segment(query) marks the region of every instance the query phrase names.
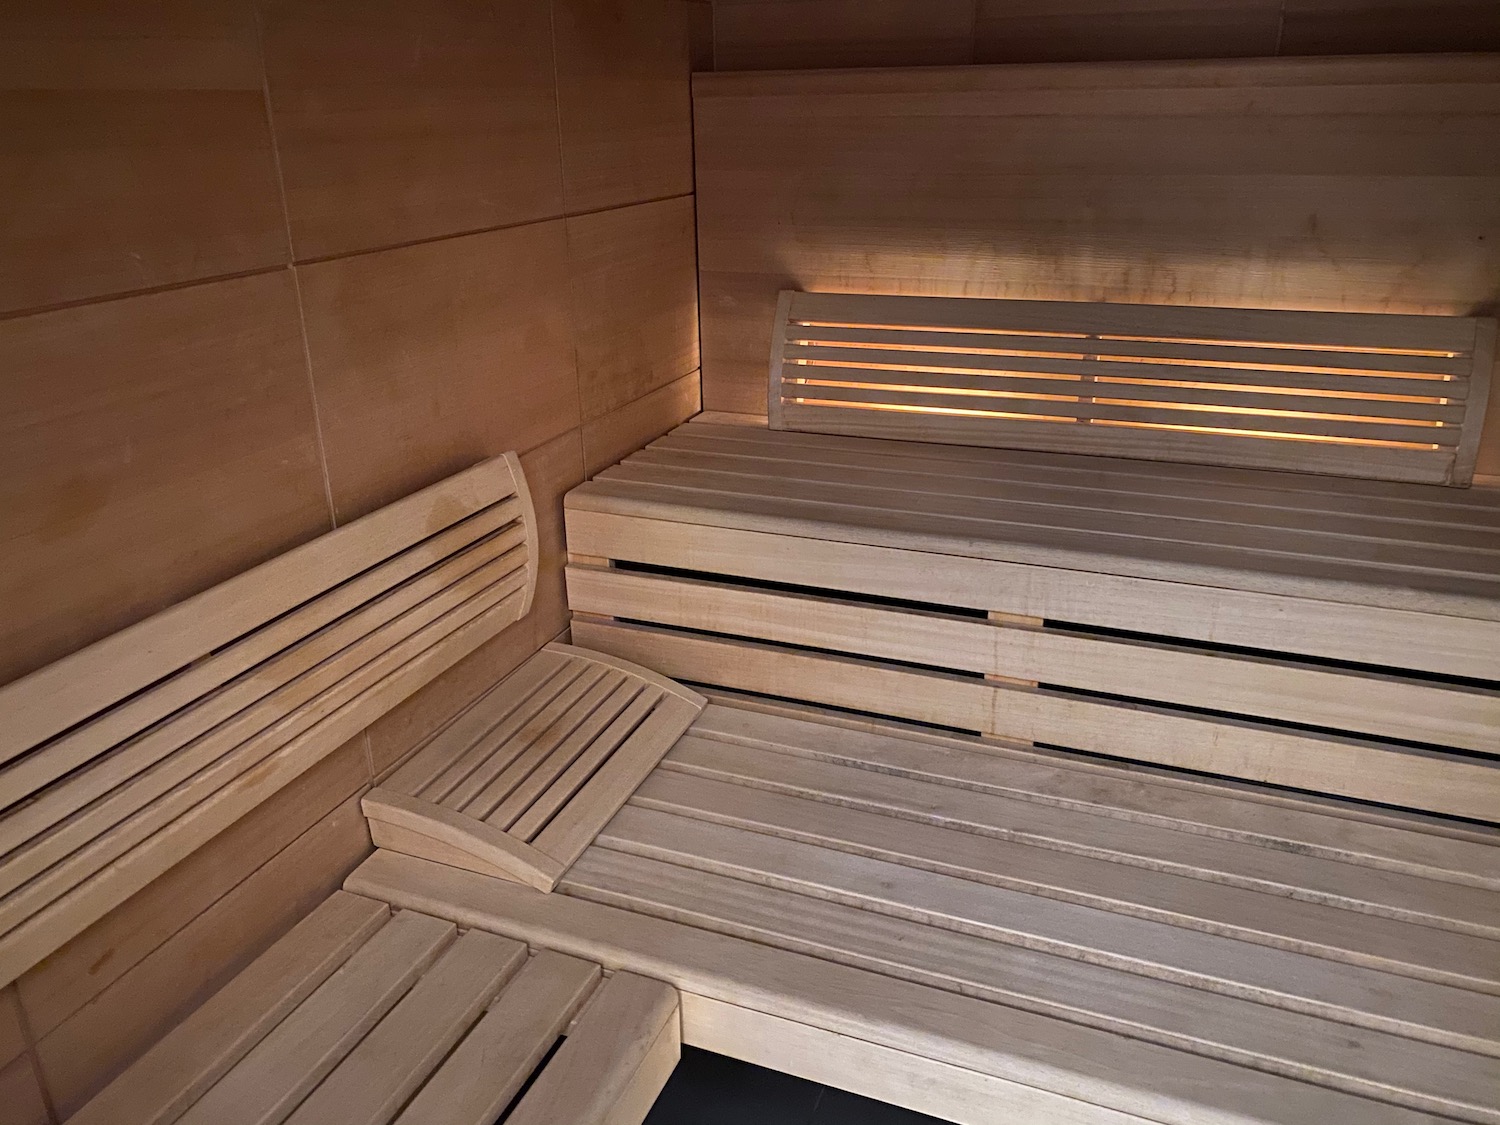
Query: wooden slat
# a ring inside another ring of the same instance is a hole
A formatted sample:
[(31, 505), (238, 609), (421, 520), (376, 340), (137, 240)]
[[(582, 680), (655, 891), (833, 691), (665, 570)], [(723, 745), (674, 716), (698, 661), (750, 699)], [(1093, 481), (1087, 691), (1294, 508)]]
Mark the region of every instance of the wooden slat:
[(526, 491), (519, 460), (510, 453), (472, 468), (283, 555), (9, 685), (0, 688), (0, 713), (7, 717), (0, 739), (0, 760), (7, 760), (89, 717), (370, 567), (374, 563), (433, 534), (435, 524), (446, 527), (504, 498)]
[(683, 836), (671, 847), (702, 856), (685, 842), (693, 837), (706, 849), (715, 833), (680, 820), (683, 815), (871, 857), (930, 875), (943, 872), (985, 902), (993, 889), (1002, 888), (1214, 936), (1471, 991), (1500, 995), (1500, 942), (1393, 919), (1141, 867), (1125, 871), (1107, 860), (1011, 843), (941, 825), (891, 817), (841, 805), (661, 771), (644, 783), (632, 801), (642, 808), (623, 810), (599, 837), (604, 845), (631, 834), (630, 825), (664, 822), (647, 810), (662, 810), (679, 816), (669, 823)]
[[(122, 817), (231, 749), (247, 752), (257, 738), (271, 741), (292, 736), (338, 703), (340, 693), (355, 690), (355, 675), (387, 649), (411, 636), (472, 596), (503, 582), (511, 592), (520, 590), (525, 580), (520, 552), (504, 551), (491, 558), (461, 559), (421, 580), (290, 648), (241, 681), (189, 706), (169, 721), (84, 763), (81, 774), (41, 794), (0, 820), (0, 851), (12, 851), (99, 797), (106, 800), (90, 812), (91, 824), (109, 824), (108, 816)], [(51, 781), (79, 763), (70, 759), (53, 760), (50, 747), (29, 756), (0, 776), (0, 785), (16, 784), (25, 793), (33, 783)]]
[[(538, 801), (552, 797), (554, 783), (567, 772), (584, 752), (592, 748), (603, 731), (609, 728), (640, 692), (640, 686), (621, 675), (614, 681), (612, 689), (587, 716), (485, 819), (493, 825), (525, 839), (525, 834), (516, 830), (516, 824), (524, 816), (530, 817), (530, 812)], [(560, 804), (567, 797), (546, 802)]]
[(533, 805), (507, 829), (518, 838), (530, 841), (555, 817), (640, 724), (662, 699), (662, 693), (653, 685), (641, 690), (630, 703)]
[(582, 853), (608, 819), (620, 808), (701, 709), (702, 704), (677, 696), (664, 699), (618, 748), (570, 801), (532, 840), (532, 847), (557, 860), (564, 870)]
[[(270, 757), (286, 753), (289, 748), (317, 738), (327, 751), (336, 747), (319, 737), (321, 724), (358, 703), (389, 678), (411, 670), (414, 660), (479, 614), (517, 605), (524, 579), (512, 573), (495, 580), (491, 573), (478, 573), (420, 607), (385, 644), (362, 646), (349, 663), (330, 671), (328, 684), (304, 705), (282, 712), (267, 726), (239, 742), (235, 736), (244, 733), (232, 724), (225, 738), (207, 737), (52, 829), (27, 840), (0, 868), (0, 889), (9, 892), (36, 875), (37, 880), (0, 903), (0, 926), (15, 925), (16, 912), (31, 913), (38, 896), (59, 894), (181, 814), (197, 800), (221, 788)], [(326, 681), (320, 678), (312, 686), (321, 688)]]
[(585, 1125), (640, 1125), (680, 1057), (681, 1034), (676, 990), (664, 983), (621, 971), (606, 980), (558, 1052), (507, 1118), (507, 1125), (551, 1125), (560, 1121)]
[(69, 1119), (82, 1125), (169, 1125), (346, 961), (390, 916), (386, 905), (338, 891), (268, 951), (175, 1028), (138, 1061)]
[(1050, 691), (1018, 688), (987, 681), (769, 646), (581, 619), (573, 623), (574, 639), (700, 682), (1079, 750), (1424, 810), (1484, 819), (1493, 816), (1496, 766), (1489, 761), (1301, 732)]
[[(599, 848), (588, 852), (570, 874), (564, 890), (583, 898), (897, 977), (1035, 1012), (1043, 1012), (1267, 1072), (1440, 1113), (1483, 1107), (1499, 1062), (1400, 1035), (1357, 1028), (1247, 1000), (1141, 976), (859, 908), (807, 894), (800, 894)], [(1466, 1041), (1494, 1056), (1500, 1043)]]
[(424, 793), (444, 771), (455, 767), (460, 770), (459, 760), (475, 755), (477, 761), (479, 743), (515, 712), (529, 697), (561, 671), (564, 662), (554, 657), (545, 658), (538, 654), (525, 662), (519, 669), (486, 692), (450, 723), (436, 732), (389, 779), (387, 787), (414, 795)]
[(557, 709), (537, 716), (535, 723), (539, 729), (512, 762), (462, 805), (465, 814), (485, 821), (513, 796), (524, 801), (530, 791), (525, 785), (557, 754), (564, 752), (572, 736), (625, 681), (623, 674), (604, 671), (580, 676), (579, 684), (587, 684), (587, 688), (575, 696), (565, 693), (556, 704)]
[[(319, 639), (358, 635), (342, 617), (345, 613), (373, 628), (433, 592), (434, 575), (412, 580), (429, 566), (451, 579), (521, 543), (525, 533), (519, 530), (504, 529), (482, 553), (458, 555), (470, 564), (453, 566), (443, 560), (510, 522), (519, 506), (513, 500), (485, 511), (287, 614), (234, 644), (25, 757), (0, 772), (0, 793), (29, 793), (102, 754), (190, 703), (198, 725), (174, 715), (171, 730), (198, 733), (264, 695), (322, 657), (298, 659), (319, 650)], [(385, 593), (399, 587), (400, 594)]]
[(1269, 475), (1258, 470), (1139, 461), (1121, 458), (1082, 458), (1069, 455), (771, 431), (763, 425), (711, 423), (705, 413), (651, 443), (650, 450), (732, 454), (799, 466), (823, 464), (898, 469), (915, 477), (934, 475), (958, 480), (1029, 483), (1082, 488), (1117, 497), (1150, 496), (1197, 499), (1258, 506), (1260, 518), (1276, 527), (1284, 513), (1320, 512), (1371, 516), (1381, 523), (1415, 522), (1436, 527), (1451, 525), (1495, 528), (1500, 525), (1500, 506), (1492, 489), (1443, 489), (1425, 485), (1286, 472)]
[(461, 1039), (508, 980), (527, 959), (524, 944), (473, 929), (458, 939), (365, 1038), (348, 1054), (287, 1119), (293, 1125), (386, 1125)]
[[(993, 1114), (1023, 1119), (1119, 1125), (1122, 1113), (1170, 1125), (1197, 1125), (1262, 1120), (1288, 1123), (1349, 1120), (1395, 1125), (1424, 1119), (1410, 1110), (1269, 1076), (1252, 1075), (1243, 1068), (972, 998), (942, 993), (922, 985), (555, 894), (542, 897), (469, 873), (380, 851), (351, 876), (350, 887), (422, 909), (459, 914), (496, 931), (672, 983), (683, 993), (704, 996), (945, 1064), (934, 1072), (957, 1078), (967, 1069), (996, 1080), (978, 1087), (993, 1092)], [(686, 1043), (713, 1047), (695, 1038), (696, 1027), (684, 1026)]]
[(1260, 848), (1097, 815), (1035, 805), (947, 785), (713, 741), (690, 734), (679, 741), (663, 763), (663, 769), (979, 834), (989, 838), (1161, 871), (1492, 939), (1500, 938), (1500, 894), (1388, 871), (1363, 870), (1343, 862)]
[(506, 752), (502, 755), (493, 755), (483, 761), (474, 771), (439, 798), (447, 807), (465, 809), (509, 768), (511, 763), (531, 748), (591, 690), (602, 676), (602, 670), (586, 665), (573, 671), (571, 680), (548, 701), (537, 700), (538, 706), (527, 712), (519, 729), (508, 736)]
[[(733, 521), (686, 508), (636, 510), (639, 506), (597, 494), (592, 484), (569, 495), (569, 538), (589, 553), (614, 559), (771, 581), (785, 581), (789, 561), (827, 586), (856, 593), (982, 610), (998, 609), (1052, 620), (1484, 679), (1493, 675), (1493, 652), (1500, 639), (1495, 621), (1413, 610), (1412, 602), (1431, 603), (1432, 597), (1391, 594), (1387, 606), (1359, 605), (1350, 598), (1369, 596), (1340, 587), (1292, 604), (1271, 589), (1297, 594), (1296, 583), (1246, 581), (1237, 585), (1184, 585), (1132, 575), (1092, 573), (1084, 584), (1063, 567), (1034, 566), (912, 548), (911, 543), (884, 544), (852, 527), (839, 542), (815, 537), (800, 523), (794, 536), (779, 534), (772, 523), (735, 516)], [(1420, 647), (1409, 643), (1414, 634), (1426, 638)]]
[[(488, 640), (501, 624), (509, 622), (515, 604), (504, 598), (489, 605), (482, 594), (475, 607), (465, 606), (454, 612), (461, 621), (442, 641), (421, 650), (313, 728), (262, 760), (259, 766), (169, 818), (149, 836), (147, 842), (128, 851), (0, 937), (0, 979), (12, 979), (40, 959), (320, 760), (323, 756), (368, 726), (370, 721)], [(121, 840), (112, 833), (108, 847), (117, 849)], [(152, 815), (168, 816), (160, 807)]]
[(594, 989), (601, 973), (597, 965), (543, 949), (530, 960), (396, 1120), (396, 1125), (493, 1125)]
[(1373, 736), (1435, 743), (1500, 754), (1500, 692), (1440, 685), (1351, 670), (1343, 671), (1051, 629), (997, 628), (987, 622), (957, 616), (615, 569), (568, 568), (569, 605), (576, 611), (950, 669), (997, 675), (1117, 695), (1358, 732)]
[(1132, 764), (1108, 764), (1057, 751), (1011, 748), (989, 740), (946, 734), (891, 721), (872, 722), (796, 704), (779, 704), (744, 697), (710, 704), (692, 726), (692, 736), (851, 765), (894, 776), (940, 782), (969, 790), (1033, 802), (1046, 808), (1071, 809), (1271, 849), (1500, 892), (1500, 831), (1463, 825), (1444, 819), (1282, 793), (1249, 784), (1204, 778)]
[(274, 1125), (284, 1120), (298, 1104), (391, 1009), (451, 941), (456, 928), (435, 918), (407, 911), (400, 913), (351, 958), (344, 970), (328, 980), (256, 1046), (179, 1119), (186, 1125)]

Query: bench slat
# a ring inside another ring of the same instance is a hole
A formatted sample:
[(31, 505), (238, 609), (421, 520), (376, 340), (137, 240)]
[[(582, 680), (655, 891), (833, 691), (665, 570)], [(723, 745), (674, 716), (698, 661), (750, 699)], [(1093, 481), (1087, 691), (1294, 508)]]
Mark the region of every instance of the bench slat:
[(506, 1119), (506, 1125), (640, 1125), (680, 1057), (681, 1036), (676, 990), (664, 984), (626, 972), (616, 972), (601, 988), (547, 1068)]
[(180, 1118), (182, 1125), (279, 1125), (407, 992), (425, 970), (453, 940), (456, 930), (452, 923), (404, 910), (366, 943), (345, 966), (302, 1003)]
[(341, 891), (332, 895), (258, 959), (165, 1036), (138, 1061), (69, 1119), (71, 1125), (170, 1125), (320, 985), (391, 918), (387, 905)]
[(525, 945), (473, 929), (459, 938), (366, 1037), (348, 1054), (287, 1119), (290, 1125), (386, 1125), (465, 1034), (526, 959)]
[(599, 965), (542, 949), (530, 960), (496, 1002), (396, 1120), (396, 1125), (493, 1125), (593, 991), (600, 977)]

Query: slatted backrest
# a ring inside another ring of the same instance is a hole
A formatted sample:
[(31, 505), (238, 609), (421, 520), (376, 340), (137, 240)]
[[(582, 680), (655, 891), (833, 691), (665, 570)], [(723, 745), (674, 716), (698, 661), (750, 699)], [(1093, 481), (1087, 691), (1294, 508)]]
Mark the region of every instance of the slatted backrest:
[(0, 689), (0, 984), (15, 977), (528, 610), (536, 583), (536, 529), (531, 500), (516, 456), (492, 459), (258, 567)]
[(769, 418), (772, 428), (974, 445), (1317, 472), (1345, 476), (1463, 485), (1471, 482), (1495, 355), (1496, 322), (1477, 318), (783, 292), (778, 307), (770, 370)]

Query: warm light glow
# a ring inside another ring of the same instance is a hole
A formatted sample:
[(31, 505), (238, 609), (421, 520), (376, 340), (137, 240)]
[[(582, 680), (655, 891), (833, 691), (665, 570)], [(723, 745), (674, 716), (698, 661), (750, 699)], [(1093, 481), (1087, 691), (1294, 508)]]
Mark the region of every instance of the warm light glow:
[(1079, 396), (983, 389), (973, 389), (954, 387), (893, 384), (879, 384), (851, 381), (796, 378), (784, 380), (785, 384), (819, 387), (829, 387), (876, 391), (884, 391), (955, 396), (1018, 399), (1070, 402), (1076, 403), (1082, 401)]
[(1187, 337), (1170, 337), (1115, 334), (1101, 334), (1094, 338), (1101, 340), (1182, 344), (1291, 350), (1323, 351), (1327, 352), (1395, 355), (1431, 358), (1459, 358), (1460, 352), (1347, 345), (1333, 345), (1277, 341), (1235, 340)]
[(1052, 331), (971, 327), (957, 327), (905, 324), (888, 325), (884, 324), (808, 320), (803, 319), (794, 319), (788, 322), (793, 326), (798, 327), (899, 331), (943, 332), (981, 335), (1026, 336), (1073, 339), (1095, 339), (1091, 334)]
[(1095, 381), (1101, 384), (1168, 387), (1199, 390), (1330, 398), (1364, 401), (1382, 401), (1403, 402), (1427, 405), (1448, 405), (1451, 400), (1437, 397), (1354, 391), (1265, 386), (1254, 384), (1208, 383), (1203, 382), (1117, 376), (1096, 376)]
[(1251, 407), (1096, 397), (1094, 401), (1105, 405), (1239, 415), (1355, 422), (1390, 425), (1404, 425), (1442, 428), (1443, 422), (1430, 420), (1376, 417), (1336, 413), (1326, 413)]
[(1442, 449), (1440, 445), (1423, 443), (1376, 439), (1339, 437), (1331, 436), (1255, 430), (1099, 419), (1094, 419), (1090, 422), (1095, 425), (1208, 434), (1235, 437), (1248, 437), (1289, 441), (1434, 451)]
[(986, 418), (1013, 419), (1032, 421), (1076, 423), (1080, 420), (1072, 417), (1017, 413), (946, 407), (893, 404), (881, 404), (805, 398), (791, 398), (783, 401), (794, 404), (825, 407), (905, 413)]

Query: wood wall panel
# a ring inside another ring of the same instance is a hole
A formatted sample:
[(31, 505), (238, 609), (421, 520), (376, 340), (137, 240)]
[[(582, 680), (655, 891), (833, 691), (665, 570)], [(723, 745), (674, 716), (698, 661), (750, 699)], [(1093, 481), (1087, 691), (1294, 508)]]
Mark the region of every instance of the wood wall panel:
[(21, 1056), (0, 1067), (0, 1125), (50, 1125), (51, 1120), (31, 1057)]
[(571, 340), (564, 222), (552, 221), (329, 261), (299, 268), (310, 353), (335, 509), (341, 524), (492, 455), (530, 448), (579, 424), (578, 391)]
[(0, 607), (0, 682), (32, 670), (330, 528), (292, 278), (279, 272), (0, 321), (0, 522)]
[[(633, 442), (671, 424), (696, 361), (687, 17), (697, 15), (700, 51), (711, 48), (711, 13), (703, 0), (558, 0), (508, 0), (440, 0), (423, 5), (280, 0), (65, 0), (45, 5), (0, 0), (0, 549), (0, 683), (34, 668), (321, 532), (346, 520), (493, 453), (519, 448), (538, 505), (542, 572), (532, 614), (240, 822), (0, 994), (0, 1125), (45, 1113), (33, 1068), (65, 1113), (331, 889), (370, 846), (352, 797), (422, 737), (565, 628), (561, 496), (584, 476), (576, 336), (591, 359), (590, 390), (606, 429), (624, 416)], [(567, 240), (570, 216), (582, 272), (577, 299)], [(40, 1038), (27, 1048), (21, 1016)]]
[(696, 247), (693, 198), (686, 196), (570, 218), (567, 223), (576, 352), (583, 418), (595, 419), (698, 368)]
[(714, 22), (713, 7), (710, 0), (682, 0), (686, 15), (690, 70), (695, 71), (708, 71), (714, 69)]
[(555, 0), (553, 7), (559, 107), (566, 205), (571, 214), (689, 193), (692, 189), (691, 109), (687, 81), (689, 68), (685, 8), (676, 0)]
[(719, 70), (893, 66), (1003, 62), (1067, 62), (1325, 54), (1500, 51), (1500, 7), (1491, 0), (714, 0), (715, 64)]
[(974, 61), (981, 63), (1099, 60), (1140, 60), (1276, 55), (1280, 33), (1282, 0), (1016, 0), (977, 0)]
[(762, 413), (773, 305), (779, 289), (1471, 314), (1500, 300), (1500, 164), (1485, 139), (1500, 132), (1500, 58), (1263, 60), (1223, 63), (698, 76), (696, 105), (705, 408)]
[(1284, 21), (1280, 49), (1283, 54), (1325, 54), (1436, 51), (1453, 52), (1500, 51), (1500, 5), (1491, 0), (1285, 0)]
[(725, 70), (963, 64), (972, 61), (975, 0), (715, 0), (715, 68)]
[(0, 186), (0, 314), (268, 267), (286, 261), (287, 246), (264, 107), (252, 9), (242, 0), (171, 0), (143, 8), (126, 0), (64, 0), (44, 5), (8, 0), (0, 6), (0, 137), (6, 166)]
[(698, 373), (695, 371), (603, 416), (585, 423), (582, 431), (585, 477), (589, 477), (614, 464), (698, 412), (702, 408)]
[(340, 0), (312, 5), (296, 0), (272, 0), (264, 5), (266, 65), (295, 251), (299, 259), (317, 258), (555, 216), (563, 212), (549, 10), (529, 0), (437, 0), (415, 5), (396, 0)]

